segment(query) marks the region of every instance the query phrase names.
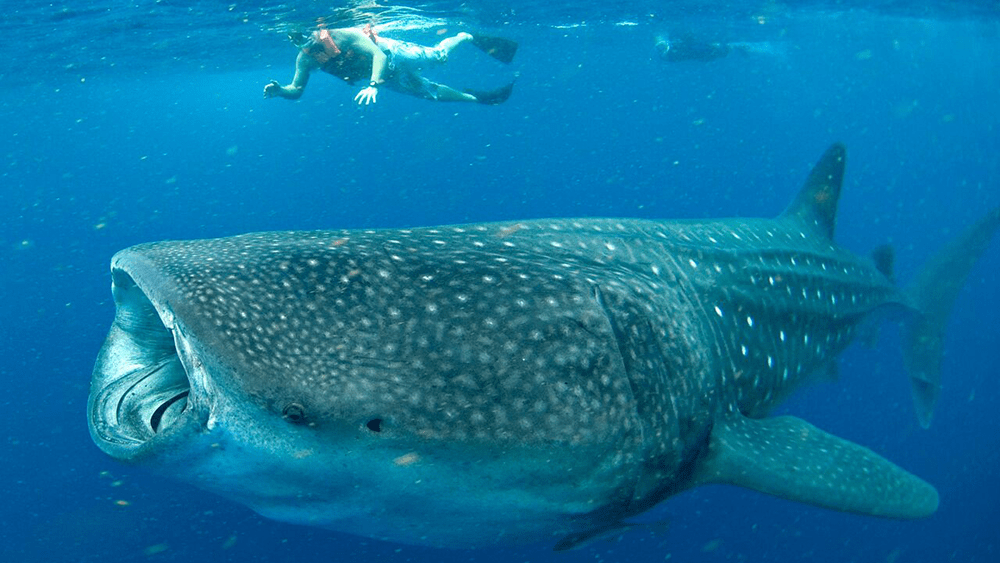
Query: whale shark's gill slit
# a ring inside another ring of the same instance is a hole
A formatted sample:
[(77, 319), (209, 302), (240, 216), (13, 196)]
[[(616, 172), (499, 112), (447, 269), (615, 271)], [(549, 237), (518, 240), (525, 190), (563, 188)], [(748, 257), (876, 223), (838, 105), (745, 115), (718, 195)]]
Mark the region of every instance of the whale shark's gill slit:
[[(154, 365), (139, 369), (127, 378), (131, 383), (124, 391), (119, 398), (116, 410), (119, 418), (123, 418), (123, 413), (127, 412), (128, 407), (125, 403), (126, 399), (130, 397), (136, 388), (138, 386), (165, 368), (172, 360), (172, 358), (164, 358)], [(142, 374), (136, 378), (136, 374)]]
[[(150, 419), (150, 426), (154, 432), (158, 432), (161, 422), (168, 411), (178, 414), (182, 413), (186, 408), (186, 399), (191, 391), (185, 390), (162, 404), (156, 409)], [(180, 406), (170, 411), (173, 406), (178, 404), (182, 399), (185, 403), (180, 403)]]

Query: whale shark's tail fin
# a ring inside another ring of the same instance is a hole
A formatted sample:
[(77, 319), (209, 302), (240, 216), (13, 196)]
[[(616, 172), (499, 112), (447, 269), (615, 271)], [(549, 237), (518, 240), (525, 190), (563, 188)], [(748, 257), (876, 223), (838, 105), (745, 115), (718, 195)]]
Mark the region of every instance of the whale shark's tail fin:
[(921, 427), (929, 427), (940, 386), (940, 371), (942, 356), (943, 333), (953, 304), (968, 275), (1000, 226), (1000, 207), (991, 211), (960, 236), (953, 240), (930, 259), (916, 279), (906, 287), (905, 292), (916, 312), (904, 322), (904, 364), (911, 381), (914, 404)]

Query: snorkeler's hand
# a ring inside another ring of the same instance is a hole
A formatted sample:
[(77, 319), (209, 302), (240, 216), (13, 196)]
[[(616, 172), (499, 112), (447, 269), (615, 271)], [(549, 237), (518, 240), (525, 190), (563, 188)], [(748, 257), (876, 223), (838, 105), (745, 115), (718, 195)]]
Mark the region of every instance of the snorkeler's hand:
[(279, 82), (275, 80), (271, 80), (265, 87), (263, 92), (264, 98), (270, 98), (280, 96), (281, 92), (281, 86)]
[(374, 86), (368, 86), (360, 91), (355, 97), (354, 100), (360, 105), (368, 105), (376, 102), (377, 100), (378, 88)]

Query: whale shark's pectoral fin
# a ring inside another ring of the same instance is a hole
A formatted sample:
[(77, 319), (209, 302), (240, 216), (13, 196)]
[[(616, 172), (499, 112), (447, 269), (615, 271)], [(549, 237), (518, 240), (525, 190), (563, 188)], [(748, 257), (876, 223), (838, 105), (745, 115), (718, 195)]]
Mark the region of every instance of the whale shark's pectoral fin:
[(938, 507), (938, 494), (932, 486), (864, 447), (827, 433), (798, 418), (787, 416), (756, 420), (734, 415), (716, 423), (712, 430), (707, 453), (695, 475), (696, 484), (719, 483), (737, 485), (791, 500), (842, 511), (893, 518), (919, 518), (932, 514)]

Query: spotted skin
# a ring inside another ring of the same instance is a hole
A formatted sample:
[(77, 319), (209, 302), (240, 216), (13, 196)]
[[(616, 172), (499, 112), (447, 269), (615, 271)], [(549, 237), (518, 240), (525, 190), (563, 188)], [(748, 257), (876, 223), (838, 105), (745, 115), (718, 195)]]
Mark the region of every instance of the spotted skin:
[(788, 393), (826, 367), (850, 342), (862, 321), (883, 308), (919, 309), (874, 266), (836, 246), (831, 237), (844, 153), (836, 146), (823, 157), (796, 203), (779, 218), (690, 221), (563, 219), (396, 230), (257, 233), (215, 240), (151, 243), (124, 250), (111, 260), (117, 316), (95, 368), (89, 405), (91, 432), (98, 445), (115, 458), (146, 465), (239, 501), (272, 518), (407, 543), (454, 547), (549, 541), (564, 550), (628, 525), (626, 519), (687, 488), (706, 483), (730, 483), (821, 506), (875, 515), (907, 518), (928, 515), (938, 506), (934, 488), (875, 454), (790, 417), (764, 418)]

